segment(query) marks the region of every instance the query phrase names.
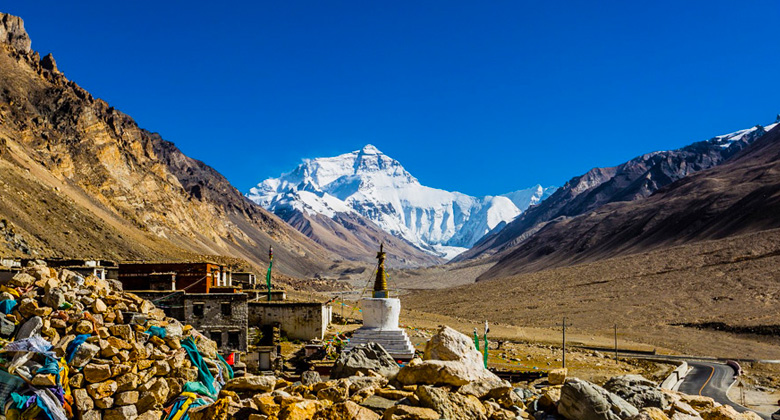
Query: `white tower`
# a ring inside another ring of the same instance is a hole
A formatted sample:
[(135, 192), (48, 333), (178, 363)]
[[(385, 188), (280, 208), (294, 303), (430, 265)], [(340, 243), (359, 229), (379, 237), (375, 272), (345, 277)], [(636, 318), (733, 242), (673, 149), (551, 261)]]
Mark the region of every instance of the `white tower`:
[(377, 255), (379, 262), (375, 283), (371, 298), (363, 298), (360, 303), (363, 317), (363, 326), (354, 332), (344, 351), (348, 351), (357, 345), (372, 342), (378, 343), (394, 358), (398, 360), (410, 360), (414, 355), (415, 349), (405, 331), (399, 327), (400, 306), (400, 300), (396, 298), (390, 298), (388, 289), (384, 263), (386, 257), (381, 244), (380, 250)]

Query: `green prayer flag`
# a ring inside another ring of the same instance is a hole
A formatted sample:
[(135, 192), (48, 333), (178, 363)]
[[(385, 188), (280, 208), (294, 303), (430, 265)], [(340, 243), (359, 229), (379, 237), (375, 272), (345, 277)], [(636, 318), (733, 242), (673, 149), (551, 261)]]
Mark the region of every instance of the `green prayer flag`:
[(485, 334), (484, 337), (484, 365), (486, 369), (488, 366), (488, 343), (487, 334)]
[(267, 296), (267, 300), (271, 302), (271, 277), (273, 261), (273, 251), (272, 246), (269, 250), (269, 266), (267, 271), (266, 280), (268, 293)]

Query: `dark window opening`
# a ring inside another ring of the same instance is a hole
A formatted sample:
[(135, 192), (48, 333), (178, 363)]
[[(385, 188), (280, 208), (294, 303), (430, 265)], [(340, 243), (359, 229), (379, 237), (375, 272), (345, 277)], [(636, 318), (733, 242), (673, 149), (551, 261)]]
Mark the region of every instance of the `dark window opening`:
[(202, 317), (204, 314), (204, 310), (205, 304), (203, 303), (194, 303), (193, 306), (193, 316), (198, 317)]
[(228, 335), (228, 346), (231, 348), (235, 349), (239, 348), (240, 344), (240, 337), (239, 332), (229, 332)]
[(221, 306), (221, 311), (223, 316), (231, 316), (232, 314), (232, 307), (231, 303), (222, 303)]
[(210, 336), (211, 340), (213, 340), (218, 348), (222, 346), (222, 333), (217, 331), (212, 331), (211, 333), (210, 331)]

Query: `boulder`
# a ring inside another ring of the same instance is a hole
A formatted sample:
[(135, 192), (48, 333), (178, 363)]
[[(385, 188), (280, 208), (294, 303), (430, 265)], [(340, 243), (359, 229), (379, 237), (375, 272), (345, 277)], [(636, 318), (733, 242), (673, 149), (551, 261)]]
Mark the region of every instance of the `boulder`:
[(575, 378), (569, 378), (561, 389), (561, 396), (557, 406), (559, 414), (570, 420), (621, 420), (636, 415), (640, 412), (633, 406), (617, 395), (589, 382)]
[(43, 326), (43, 319), (38, 316), (34, 316), (27, 320), (19, 329), (15, 337), (15, 341), (16, 341), (32, 337), (33, 336), (39, 334)]
[(441, 385), (462, 386), (475, 381), (488, 381), (499, 382), (500, 378), (486, 369), (480, 352), (476, 350), (471, 339), (449, 327), (443, 325), (436, 334), (427, 342), (423, 360), (414, 360), (402, 368), (398, 373), (397, 380), (403, 384), (418, 384)]
[(564, 383), (568, 373), (568, 370), (565, 368), (560, 368), (556, 369), (548, 371), (548, 383), (551, 385), (561, 385)]
[(630, 420), (670, 420), (668, 416), (660, 408), (654, 407), (647, 407), (641, 409), (637, 415), (630, 417)]
[(111, 377), (111, 367), (106, 364), (97, 364), (89, 363), (84, 367), (83, 372), (85, 378), (87, 382), (94, 383), (102, 382)]
[(137, 403), (139, 398), (139, 394), (138, 391), (124, 391), (126, 392), (119, 393), (115, 395), (115, 405), (120, 406), (129, 405), (133, 405)]
[(705, 420), (758, 420), (762, 418), (752, 411), (746, 411), (742, 413), (738, 413), (732, 406), (720, 405), (722, 406), (713, 407), (700, 412), (701, 417)]
[(416, 363), (411, 363), (403, 367), (398, 373), (396, 380), (403, 385), (421, 384), (434, 385), (440, 385), (463, 386), (475, 381), (489, 380), (492, 381), (501, 381), (498, 377), (481, 366), (477, 367), (471, 365), (456, 361), (427, 360)]
[(316, 395), (319, 400), (325, 400), (330, 401), (334, 403), (338, 403), (346, 401), (349, 397), (349, 385), (348, 381), (344, 382), (339, 382), (329, 387), (324, 388), (318, 391)]
[(438, 412), (430, 408), (418, 407), (414, 407), (406, 405), (395, 405), (387, 410), (382, 417), (382, 420), (439, 420), (440, 416)]
[(89, 343), (82, 343), (74, 353), (73, 358), (70, 363), (70, 367), (78, 369), (86, 366), (99, 351), (101, 349), (97, 346)]
[(49, 306), (54, 309), (58, 308), (65, 303), (65, 296), (63, 291), (59, 288), (50, 288), (45, 294), (43, 299), (43, 303)]
[(388, 384), (388, 380), (383, 377), (356, 376), (352, 376), (348, 378), (349, 382), (349, 389), (352, 394), (366, 388), (373, 388), (378, 389), (383, 387)]
[(371, 371), (378, 373), (388, 378), (394, 378), (399, 371), (399, 367), (397, 363), (389, 353), (378, 343), (371, 342), (359, 345), (347, 352), (343, 352), (335, 362), (330, 377), (333, 379), (345, 378), (359, 374), (367, 375)]
[(351, 401), (347, 401), (345, 402), (335, 404), (319, 412), (315, 415), (314, 420), (329, 420), (333, 419), (348, 420), (378, 420), (380, 415)]
[(279, 414), (279, 420), (308, 420), (312, 419), (315, 413), (322, 407), (322, 403), (316, 400), (305, 400), (284, 405)]
[(273, 391), (276, 383), (276, 378), (273, 376), (246, 376), (232, 379), (225, 384), (224, 389), (239, 392), (249, 392), (260, 393)]
[(432, 336), (430, 340), (426, 343), (423, 360), (455, 361), (484, 368), (484, 364), (483, 355), (475, 348), (473, 340), (467, 336), (447, 326), (441, 326), (438, 332)]
[(487, 398), (498, 398), (503, 395), (512, 390), (512, 387), (510, 383), (504, 380), (498, 379), (499, 380), (491, 379), (482, 379), (480, 380), (474, 381), (460, 387), (458, 391), (460, 394), (472, 395), (480, 399)]
[(604, 386), (606, 390), (619, 396), (639, 409), (646, 407), (656, 407), (665, 410), (669, 407), (670, 403), (667, 399), (665, 393), (653, 382), (639, 375), (622, 375), (610, 379)]
[(542, 394), (537, 401), (539, 406), (550, 412), (556, 412), (558, 403), (560, 399), (561, 395), (561, 386), (552, 386), (546, 388), (542, 390)]
[(311, 370), (310, 371), (306, 371), (301, 374), (301, 380), (302, 384), (308, 386), (318, 382), (321, 382), (322, 380), (319, 373), (315, 371)]
[(456, 393), (452, 393), (443, 388), (438, 388), (430, 386), (419, 386), (416, 391), (415, 394), (419, 400), (421, 406), (433, 409), (439, 413), (441, 417), (450, 420), (487, 420), (485, 408), (479, 400), (472, 395), (465, 395)]
[(13, 337), (16, 329), (16, 326), (13, 321), (3, 316), (4, 317), (0, 317), (0, 337), (7, 338)]
[(75, 405), (79, 412), (84, 413), (93, 409), (94, 405), (92, 398), (90, 397), (85, 389), (75, 389), (72, 393), (74, 399)]
[(382, 414), (388, 409), (396, 404), (396, 402), (385, 397), (377, 395), (371, 395), (364, 399), (360, 404), (360, 405), (377, 413)]

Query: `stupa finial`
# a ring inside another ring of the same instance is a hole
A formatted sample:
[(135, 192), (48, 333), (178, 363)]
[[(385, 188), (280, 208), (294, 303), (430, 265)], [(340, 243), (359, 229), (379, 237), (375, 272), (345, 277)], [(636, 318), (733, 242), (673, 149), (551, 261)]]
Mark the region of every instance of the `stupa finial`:
[(389, 293), (387, 283), (387, 276), (385, 270), (385, 258), (386, 254), (383, 250), (383, 242), (380, 246), (380, 251), (377, 253), (378, 265), (374, 287), (372, 295), (373, 298), (389, 298)]

